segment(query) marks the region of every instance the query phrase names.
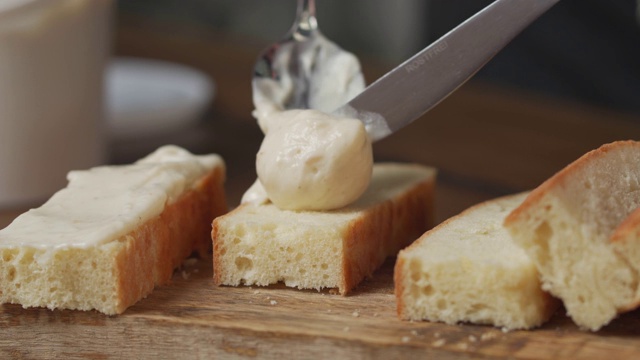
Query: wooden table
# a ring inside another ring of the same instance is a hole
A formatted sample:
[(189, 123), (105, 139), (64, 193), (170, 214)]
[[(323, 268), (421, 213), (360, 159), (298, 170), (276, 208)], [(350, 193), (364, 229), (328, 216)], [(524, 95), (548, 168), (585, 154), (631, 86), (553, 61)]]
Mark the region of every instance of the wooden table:
[[(0, 305), (0, 358), (136, 358), (140, 357), (207, 358), (218, 355), (239, 358), (408, 358), (412, 357), (461, 358), (634, 358), (640, 358), (640, 311), (626, 314), (598, 333), (580, 332), (561, 311), (539, 330), (506, 332), (489, 327), (468, 325), (454, 326), (423, 322), (402, 322), (395, 317), (391, 260), (347, 298), (326, 292), (298, 291), (278, 286), (267, 288), (216, 288), (211, 281), (211, 259), (200, 259), (195, 266), (177, 270), (171, 285), (161, 287), (120, 316), (109, 317), (93, 312), (59, 311), (24, 309), (17, 305)], [(470, 205), (493, 197), (531, 188), (585, 152), (616, 139), (640, 139), (640, 119), (582, 105), (573, 104), (481, 84), (468, 84), (414, 124), (375, 145), (376, 159), (415, 162), (436, 166), (440, 169), (436, 201), (438, 220), (443, 220)], [(256, 54), (265, 45), (216, 33), (156, 26), (123, 19), (115, 41), (117, 54), (165, 59), (191, 65), (212, 76), (217, 84), (216, 100), (207, 118), (197, 125), (168, 135), (112, 143), (112, 163), (130, 162), (164, 143), (175, 143), (199, 153), (218, 152), (228, 163), (227, 192), (233, 206), (255, 177), (253, 163), (261, 135), (251, 116), (250, 71)], [(390, 67), (364, 61), (365, 75), (371, 81)], [(6, 226), (22, 209), (0, 211), (0, 227)]]

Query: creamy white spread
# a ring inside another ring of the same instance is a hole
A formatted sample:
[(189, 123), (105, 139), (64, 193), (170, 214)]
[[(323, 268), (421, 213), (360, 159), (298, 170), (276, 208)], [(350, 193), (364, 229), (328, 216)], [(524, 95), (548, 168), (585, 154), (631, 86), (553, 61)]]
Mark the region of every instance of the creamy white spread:
[(97, 167), (87, 170), (70, 172), (67, 177), (69, 181), (67, 187), (54, 194), (46, 203), (19, 216), (6, 228), (0, 231), (0, 247), (68, 248), (66, 247), (85, 248), (113, 241), (126, 234), (162, 212), (166, 205), (170, 204), (195, 185), (199, 179), (215, 167), (224, 166), (222, 159), (216, 155), (196, 156), (176, 146), (164, 146), (146, 157), (131, 165)]
[[(281, 209), (302, 210), (328, 210), (343, 207), (356, 200), (366, 190), (371, 178), (373, 159), (371, 143), (362, 122), (356, 119), (338, 118), (316, 110), (289, 110), (269, 116), (269, 129), (262, 143), (256, 159), (256, 168), (259, 179), (270, 201)], [(247, 196), (258, 196), (262, 190), (255, 184), (255, 188)]]
[[(318, 34), (302, 44), (296, 44), (295, 54), (291, 43), (280, 49), (274, 58), (272, 66), (281, 75), (278, 79), (256, 78), (253, 83), (254, 114), (265, 136), (256, 160), (258, 179), (244, 195), (241, 202), (259, 204), (270, 201), (281, 209), (298, 210), (330, 210), (345, 206), (358, 199), (366, 189), (371, 179), (373, 160), (371, 142), (363, 123), (358, 119), (328, 114), (350, 100), (364, 89), (364, 81), (358, 59)], [(308, 86), (295, 86), (300, 79), (289, 75), (290, 61), (300, 58), (297, 68), (308, 80)], [(284, 110), (293, 99), (301, 96), (307, 100), (306, 106), (315, 110)]]

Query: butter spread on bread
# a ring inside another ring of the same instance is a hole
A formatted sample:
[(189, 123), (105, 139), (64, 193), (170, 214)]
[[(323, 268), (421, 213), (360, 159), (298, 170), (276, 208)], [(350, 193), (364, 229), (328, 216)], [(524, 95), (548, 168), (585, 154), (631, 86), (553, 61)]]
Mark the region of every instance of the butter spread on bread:
[(197, 156), (177, 147), (167, 145), (132, 165), (98, 167), (85, 171), (75, 171), (68, 174), (69, 186), (57, 193), (42, 206), (19, 216), (6, 228), (0, 231), (0, 301), (31, 306), (87, 310), (94, 309), (109, 314), (120, 313), (151, 291), (155, 285), (167, 282), (171, 276), (173, 269), (195, 250), (204, 253), (207, 249), (211, 219), (227, 211), (223, 188), (225, 169), (222, 159), (216, 155)]

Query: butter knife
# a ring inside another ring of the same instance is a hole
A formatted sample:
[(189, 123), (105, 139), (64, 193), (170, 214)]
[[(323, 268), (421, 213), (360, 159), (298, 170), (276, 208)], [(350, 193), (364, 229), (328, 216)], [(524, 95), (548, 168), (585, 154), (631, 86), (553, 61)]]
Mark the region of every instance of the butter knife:
[(348, 103), (334, 112), (334, 114), (358, 118), (364, 122), (372, 141), (380, 140), (410, 123), (435, 106), (468, 80), (519, 33), (560, 0), (496, 0), (482, 10), (400, 65), (381, 77)]

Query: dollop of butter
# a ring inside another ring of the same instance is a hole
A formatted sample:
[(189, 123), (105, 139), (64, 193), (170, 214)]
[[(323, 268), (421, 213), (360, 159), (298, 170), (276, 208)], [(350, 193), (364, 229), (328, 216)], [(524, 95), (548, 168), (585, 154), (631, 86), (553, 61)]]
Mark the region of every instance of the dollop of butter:
[[(370, 139), (364, 124), (349, 114), (344, 115), (328, 114), (345, 104), (364, 89), (365, 84), (358, 59), (327, 40), (319, 32), (301, 44), (284, 44), (274, 56), (271, 66), (279, 76), (254, 78), (252, 84), (255, 109), (253, 113), (265, 136), (256, 161), (258, 180), (243, 194), (242, 203), (263, 204), (270, 201), (281, 209), (298, 210), (331, 210), (346, 206), (359, 198), (366, 189), (371, 179), (373, 159)], [(308, 107), (316, 110), (284, 110), (290, 104), (304, 96)], [(296, 86), (300, 80), (289, 73), (293, 61), (297, 61), (298, 76), (308, 79), (308, 88)]]
[(271, 114), (265, 119), (268, 124), (268, 130), (257, 155), (256, 168), (260, 184), (255, 185), (244, 197), (246, 201), (264, 202), (263, 188), (269, 200), (281, 209), (294, 210), (327, 210), (336, 209), (347, 205), (358, 199), (366, 189), (371, 179), (373, 162), (372, 145), (363, 123), (357, 119), (336, 117), (316, 110), (290, 110)]

